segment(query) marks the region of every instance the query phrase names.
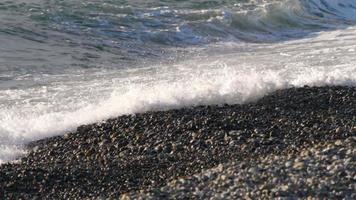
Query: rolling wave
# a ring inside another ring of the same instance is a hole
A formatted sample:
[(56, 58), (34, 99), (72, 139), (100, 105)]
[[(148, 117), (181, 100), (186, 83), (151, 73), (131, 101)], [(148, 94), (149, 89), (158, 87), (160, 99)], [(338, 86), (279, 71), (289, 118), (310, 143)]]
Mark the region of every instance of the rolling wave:
[[(146, 1), (88, 1), (84, 2), (76, 0), (72, 1), (24, 1), (18, 0), (9, 4), (0, 5), (0, 10), (10, 13), (16, 13), (29, 21), (31, 26), (27, 27), (17, 23), (11, 16), (6, 23), (12, 28), (0, 29), (0, 33), (16, 35), (37, 42), (45, 42), (53, 37), (48, 30), (59, 32), (65, 35), (55, 35), (63, 40), (70, 40), (76, 44), (72, 37), (80, 37), (86, 45), (99, 49), (106, 47), (120, 48), (124, 49), (128, 45), (141, 42), (165, 45), (201, 44), (211, 42), (231, 40), (257, 41), (261, 42), (268, 41), (276, 41), (305, 36), (316, 31), (329, 28), (338, 28), (356, 23), (356, 2), (352, 0), (267, 0), (229, 1), (190, 1), (183, 3), (176, 1)], [(35, 31), (41, 27), (42, 31)]]

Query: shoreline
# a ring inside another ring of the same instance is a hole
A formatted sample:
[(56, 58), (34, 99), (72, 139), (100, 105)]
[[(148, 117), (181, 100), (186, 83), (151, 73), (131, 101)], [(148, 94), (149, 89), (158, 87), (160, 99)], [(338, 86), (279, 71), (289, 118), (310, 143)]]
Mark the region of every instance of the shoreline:
[[(233, 170), (240, 169), (236, 163), (243, 162), (248, 168), (266, 158), (277, 156), (276, 161), (287, 162), (288, 155), (297, 156), (302, 151), (313, 148), (323, 151), (327, 145), (339, 141), (335, 148), (351, 148), (351, 154), (341, 153), (330, 154), (330, 156), (351, 156), (351, 160), (340, 167), (356, 166), (352, 156), (355, 148), (356, 124), (356, 87), (328, 86), (324, 87), (308, 87), (279, 90), (262, 98), (255, 102), (241, 105), (201, 106), (164, 111), (147, 112), (140, 114), (122, 116), (110, 119), (104, 122), (81, 126), (74, 132), (33, 142), (28, 145), (30, 152), (17, 162), (0, 165), (0, 196), (6, 199), (20, 197), (27, 199), (36, 197), (43, 198), (115, 198), (119, 197), (132, 198), (165, 198), (178, 192), (168, 186), (181, 178), (185, 179), (227, 165), (226, 169)], [(288, 193), (289, 189), (280, 193), (271, 191), (283, 182), (276, 182), (276, 187), (267, 187), (266, 196), (262, 195), (262, 189), (245, 190), (256, 194), (260, 191), (260, 195), (251, 197), (305, 197), (309, 195), (316, 197), (356, 197), (345, 184), (351, 184), (343, 179), (356, 176), (355, 168), (351, 168), (350, 174), (332, 178), (336, 185), (326, 185), (323, 189), (330, 193), (306, 193), (300, 192)], [(212, 192), (205, 198), (213, 198), (215, 194), (223, 192), (217, 184), (208, 184), (210, 179), (199, 181), (195, 185), (210, 186)], [(300, 185), (300, 190), (305, 189), (319, 191), (317, 185)], [(185, 192), (179, 191), (183, 197), (193, 197), (190, 189)], [(306, 177), (314, 175), (306, 169), (301, 168)], [(259, 170), (250, 170), (249, 174), (262, 174)], [(276, 165), (272, 162), (267, 164), (267, 168)], [(268, 176), (279, 179), (278, 174)], [(248, 179), (242, 179), (240, 183), (247, 183)], [(218, 174), (225, 174), (224, 168)], [(320, 159), (315, 156), (315, 164)], [(230, 175), (235, 173), (226, 171)], [(237, 197), (230, 194), (230, 198)], [(334, 191), (339, 192), (332, 196)], [(169, 192), (163, 191), (165, 187)], [(293, 168), (293, 164), (287, 168)], [(140, 189), (143, 193), (139, 194)]]

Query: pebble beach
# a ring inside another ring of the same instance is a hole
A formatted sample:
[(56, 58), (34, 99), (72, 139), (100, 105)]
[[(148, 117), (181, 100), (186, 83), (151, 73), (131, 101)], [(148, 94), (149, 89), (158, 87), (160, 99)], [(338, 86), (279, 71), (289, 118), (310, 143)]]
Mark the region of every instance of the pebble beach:
[(0, 199), (192, 199), (263, 199), (280, 198), (292, 199), (296, 198), (311, 199), (356, 199), (356, 88), (344, 86), (327, 86), (323, 87), (307, 87), (278, 90), (256, 101), (240, 105), (216, 105), (192, 107), (163, 111), (154, 111), (117, 117), (98, 123), (80, 126), (73, 132), (32, 142), (27, 145), (28, 153), (17, 161), (0, 165)]

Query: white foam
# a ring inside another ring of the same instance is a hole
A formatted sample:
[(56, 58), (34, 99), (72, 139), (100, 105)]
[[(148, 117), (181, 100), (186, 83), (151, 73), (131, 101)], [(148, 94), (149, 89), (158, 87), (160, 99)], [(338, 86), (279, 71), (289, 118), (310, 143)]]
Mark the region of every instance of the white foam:
[[(40, 77), (32, 77), (31, 80), (42, 80), (41, 85), (0, 90), (0, 162), (12, 160), (24, 153), (22, 146), (27, 142), (64, 133), (66, 131), (75, 129), (77, 126), (102, 120), (124, 114), (142, 112), (150, 110), (162, 110), (204, 104), (243, 103), (260, 98), (264, 95), (278, 89), (308, 85), (322, 86), (327, 85), (356, 85), (356, 53), (348, 49), (356, 49), (356, 28), (350, 28), (345, 30), (321, 33), (316, 37), (275, 44), (223, 44), (208, 47), (201, 57), (192, 58), (183, 62), (178, 62), (173, 65), (164, 65), (154, 66), (128, 71), (103, 71), (99, 73), (88, 72), (82, 76)], [(47, 81), (39, 78), (47, 78)]]
[(19, 145), (0, 145), (0, 165), (7, 162), (16, 160), (19, 157), (25, 154), (26, 152), (23, 147), (22, 147)]

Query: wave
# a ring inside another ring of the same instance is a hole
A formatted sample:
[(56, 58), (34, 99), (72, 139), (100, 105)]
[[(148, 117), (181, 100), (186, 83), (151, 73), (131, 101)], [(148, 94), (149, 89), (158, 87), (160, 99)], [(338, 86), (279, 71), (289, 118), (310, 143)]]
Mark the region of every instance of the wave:
[(223, 42), (258, 43), (265, 43), (278, 42), (314, 36), (321, 31), (343, 29), (356, 24), (356, 2), (351, 0), (255, 0), (237, 1), (233, 0), (223, 1), (214, 0), (198, 1), (144, 1), (140, 0), (130, 1), (93, 1), (65, 0), (61, 1), (33, 0), (28, 1), (16, 0), (0, 4), (1, 15), (0, 26), (0, 57), (5, 58), (0, 60), (0, 73), (12, 73), (16, 70), (18, 74), (37, 73), (59, 73), (64, 68), (124, 68), (128, 65), (134, 66), (143, 61), (155, 62), (164, 60), (175, 59), (177, 46), (182, 48), (212, 44)]
[[(190, 106), (220, 104), (239, 104), (255, 100), (273, 91), (280, 89), (294, 87), (301, 87), (305, 85), (313, 86), (336, 85), (356, 85), (356, 69), (352, 66), (341, 66), (328, 70), (322, 67), (318, 69), (301, 69), (261, 70), (257, 71), (253, 70), (243, 71), (237, 70), (233, 67), (225, 67), (222, 69), (195, 73), (191, 71), (189, 77), (181, 77), (175, 80), (153, 81), (144, 84), (140, 82), (136, 84), (129, 84), (126, 86), (112, 85), (112, 91), (108, 98), (100, 99), (94, 103), (82, 102), (79, 108), (48, 110), (50, 108), (38, 101), (36, 106), (28, 105), (20, 108), (16, 106), (8, 108), (2, 108), (0, 115), (0, 129), (2, 141), (10, 142), (9, 138), (15, 138), (15, 142), (19, 139), (27, 141), (42, 138), (49, 135), (61, 133), (66, 130), (71, 129), (83, 124), (91, 123), (120, 115), (137, 113), (154, 110), (162, 110), (178, 108)], [(83, 96), (72, 97), (79, 101)], [(91, 94), (93, 98), (101, 94)], [(60, 99), (61, 103), (65, 103), (65, 99)]]
[(212, 46), (208, 48), (213, 53), (205, 52), (203, 56), (165, 65), (151, 66), (136, 69), (105, 71), (98, 73), (74, 74), (65, 76), (39, 75), (32, 77), (23, 77), (25, 82), (34, 81), (54, 80), (46, 85), (36, 84), (29, 86), (10, 89), (0, 90), (0, 124), (0, 161), (10, 160), (23, 153), (21, 146), (27, 142), (64, 133), (73, 130), (80, 125), (95, 122), (120, 115), (137, 113), (154, 110), (162, 110), (200, 105), (221, 104), (239, 104), (255, 100), (269, 93), (279, 89), (304, 86), (347, 85), (356, 86), (356, 70), (355, 66), (356, 40), (356, 28), (321, 33), (317, 37), (275, 44), (258, 45), (254, 44), (246, 45), (222, 43), (216, 47)]
[[(72, 37), (80, 37), (82, 43), (97, 49), (103, 49), (107, 47), (124, 49), (139, 42), (142, 45), (149, 42), (153, 44), (166, 45), (190, 45), (230, 40), (239, 40), (256, 42), (275, 41), (303, 37), (319, 30), (341, 28), (356, 23), (356, 2), (352, 0), (264, 0), (234, 1), (188, 1), (184, 3), (179, 2), (149, 1), (122, 1), (118, 2), (108, 1), (71, 1), (67, 0), (55, 3), (38, 1), (25, 2), (21, 0), (9, 5), (1, 5), (0, 9), (7, 11), (16, 17), (13, 13), (17, 13), (28, 20), (30, 26), (23, 24), (14, 24), (13, 28), (0, 30), (0, 33), (11, 34), (37, 42), (46, 42), (49, 38), (54, 37), (48, 30), (63, 33), (55, 36), (61, 38), (59, 42), (67, 40), (77, 44)], [(18, 21), (9, 17), (8, 25)], [(42, 31), (35, 31), (33, 25), (37, 29), (42, 27)], [(138, 49), (139, 45), (134, 46)]]
[(356, 2), (351, 0), (347, 1), (303, 0), (296, 1), (292, 0), (287, 1), (279, 1), (262, 4), (262, 8), (256, 9), (251, 11), (231, 13), (227, 12), (226, 11), (224, 17), (218, 17), (214, 26), (221, 30), (221, 21), (229, 26), (229, 28), (225, 30), (233, 35), (233, 37), (241, 39), (245, 41), (256, 41), (260, 42), (273, 41), (278, 41), (290, 39), (294, 39), (307, 36), (315, 32), (328, 29), (342, 28), (356, 23)]
[(156, 82), (152, 84), (132, 84), (125, 88), (114, 89), (108, 99), (102, 99), (94, 104), (89, 104), (86, 102), (81, 102), (77, 105), (79, 109), (49, 111), (47, 106), (39, 104), (34, 107), (14, 107), (0, 110), (0, 163), (5, 161), (12, 160), (25, 152), (22, 147), (22, 145), (35, 140), (61, 134), (67, 131), (73, 130), (80, 125), (97, 122), (101, 120), (126, 114), (140, 113), (148, 111), (173, 109), (197, 105), (228, 104), (244, 103), (255, 100), (269, 93), (279, 89), (294, 87), (300, 87), (305, 85), (314, 86), (337, 85), (345, 85), (356, 86), (356, 72), (354, 67), (342, 67), (328, 71), (318, 69), (302, 70), (296, 73), (295, 70), (289, 71), (268, 71), (258, 72), (254, 71), (246, 72), (238, 72), (231, 68), (227, 68), (213, 74), (197, 74), (187, 79), (165, 82)]

